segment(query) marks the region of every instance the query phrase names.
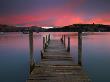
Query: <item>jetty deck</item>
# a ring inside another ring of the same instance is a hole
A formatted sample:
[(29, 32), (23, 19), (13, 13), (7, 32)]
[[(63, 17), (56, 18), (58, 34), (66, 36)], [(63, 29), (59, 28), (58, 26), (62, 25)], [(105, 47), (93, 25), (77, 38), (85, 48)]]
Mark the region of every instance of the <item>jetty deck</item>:
[(48, 45), (45, 49), (45, 50), (42, 51), (42, 59), (40, 63), (40, 64), (35, 65), (34, 69), (33, 70), (29, 76), (28, 80), (26, 81), (29, 82), (91, 82), (90, 78), (88, 76), (82, 67), (82, 66), (74, 64), (74, 63), (70, 54), (70, 52), (68, 52), (65, 46), (62, 42), (61, 40), (51, 40), (47, 43), (45, 44)]

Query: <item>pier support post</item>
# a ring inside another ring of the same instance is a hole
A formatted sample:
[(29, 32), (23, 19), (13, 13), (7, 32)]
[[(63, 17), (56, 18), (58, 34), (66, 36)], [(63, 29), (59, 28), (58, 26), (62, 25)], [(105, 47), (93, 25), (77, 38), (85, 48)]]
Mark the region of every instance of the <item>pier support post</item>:
[(47, 47), (47, 37), (45, 37), (45, 50)]
[(70, 52), (70, 36), (68, 36), (68, 44), (67, 51)]
[(44, 51), (41, 51), (41, 59), (43, 59), (43, 55)]
[(29, 41), (30, 53), (30, 73), (31, 73), (35, 66), (35, 63), (33, 53), (33, 32), (31, 31), (29, 31)]
[(46, 34), (45, 39), (45, 50), (47, 47), (47, 42), (48, 44), (47, 36)]
[(50, 33), (48, 36), (48, 44), (50, 41)]
[(65, 42), (65, 34), (64, 37), (64, 42), (63, 40), (64, 43), (64, 47), (66, 43)]
[(46, 44), (48, 41), (48, 36), (46, 34)]
[(78, 63), (81, 67), (82, 65), (82, 32), (80, 30), (78, 33)]
[(62, 34), (61, 41), (63, 44), (63, 36)]
[(43, 50), (45, 50), (45, 37), (43, 37)]

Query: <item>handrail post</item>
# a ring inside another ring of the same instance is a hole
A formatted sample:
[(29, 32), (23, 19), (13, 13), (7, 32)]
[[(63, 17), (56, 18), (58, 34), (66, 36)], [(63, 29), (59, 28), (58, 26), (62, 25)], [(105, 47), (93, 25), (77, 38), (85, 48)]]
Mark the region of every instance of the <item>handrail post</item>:
[(65, 42), (65, 34), (64, 37), (64, 42), (63, 40), (64, 43), (64, 47), (66, 43)]
[(45, 37), (43, 37), (43, 50), (45, 50)]
[(68, 44), (67, 51), (70, 52), (70, 36), (68, 36)]
[(47, 35), (45, 38), (45, 50), (47, 47)]
[(80, 30), (78, 33), (78, 63), (81, 67), (82, 65), (82, 32)]
[(49, 41), (51, 39), (51, 35), (49, 33)]
[(48, 42), (48, 38), (46, 34), (46, 44)]
[(45, 52), (41, 51), (41, 59), (43, 59), (43, 53)]
[(46, 49), (48, 46), (48, 36), (46, 34)]
[(31, 29), (29, 32), (29, 39), (30, 51), (30, 73), (31, 73), (35, 66), (35, 63), (33, 53), (33, 31)]
[(63, 36), (62, 34), (61, 41), (63, 44)]
[(50, 40), (50, 33), (48, 36), (48, 44)]

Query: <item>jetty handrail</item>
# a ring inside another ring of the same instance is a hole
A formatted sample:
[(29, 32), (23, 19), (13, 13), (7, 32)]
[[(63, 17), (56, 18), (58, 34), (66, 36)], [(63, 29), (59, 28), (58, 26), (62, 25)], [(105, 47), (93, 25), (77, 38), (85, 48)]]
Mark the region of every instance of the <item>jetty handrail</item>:
[(82, 32), (80, 30), (78, 33), (78, 63), (81, 67), (82, 65)]
[[(61, 40), (61, 41), (64, 45), (65, 47), (66, 45), (66, 35), (62, 35)], [(67, 47), (67, 51), (70, 52), (70, 36), (68, 36), (68, 42)]]
[[(82, 66), (82, 32), (80, 30), (78, 33), (78, 65)], [(66, 40), (66, 39), (65, 35), (62, 35), (61, 40), (61, 41), (64, 45), (65, 47), (66, 43), (65, 44)], [(70, 36), (68, 36), (68, 42), (67, 47), (67, 51), (70, 52)]]
[[(35, 61), (33, 51), (33, 31), (29, 31), (29, 37), (30, 51), (30, 74), (32, 72), (35, 66)], [(78, 32), (78, 65), (80, 65), (81, 67), (82, 63), (82, 32)], [(50, 40), (50, 34), (46, 35), (46, 37), (43, 37), (43, 50), (41, 52), (41, 58), (43, 58), (43, 53), (44, 53), (46, 48), (48, 47)], [(64, 45), (65, 47), (66, 43), (66, 37), (65, 36), (67, 35), (62, 35), (61, 40), (61, 41)], [(68, 40), (67, 44), (68, 42), (67, 47), (67, 51), (70, 52), (70, 36), (68, 36)]]
[[(83, 82), (83, 81), (86, 82), (91, 82), (91, 81), (88, 76), (83, 69), (82, 66), (74, 64), (73, 65), (72, 56), (67, 52), (65, 45), (64, 47), (65, 43), (63, 45), (62, 42), (59, 40), (51, 40), (49, 44), (50, 36), (51, 35), (45, 36), (47, 37), (43, 37), (43, 48), (45, 45), (45, 43), (49, 45), (41, 51), (41, 57), (42, 59), (40, 64), (35, 66), (35, 67), (30, 75), (28, 80), (26, 81), (29, 82), (39, 82), (46, 81), (51, 82), (55, 81), (56, 82), (56, 81), (61, 82), (59, 81), (65, 82), (63, 81), (68, 82), (80, 82), (78, 81)], [(78, 51), (80, 51), (80, 54), (79, 52), (78, 56), (81, 55), (82, 51), (82, 37), (81, 38), (82, 33), (78, 33), (78, 43), (81, 44), (81, 46), (78, 46)], [(67, 48), (69, 52), (70, 50), (70, 36), (68, 36), (68, 46)], [(33, 50), (33, 46), (31, 44), (30, 46), (32, 49), (29, 50)], [(77, 62), (79, 63), (77, 64), (81, 64), (81, 60)], [(33, 40), (30, 40), (30, 42), (33, 42)], [(80, 60), (82, 56), (80, 56), (79, 58)], [(33, 52), (29, 52), (32, 53), (33, 55)], [(33, 38), (31, 37), (30, 37), (31, 39)]]
[(33, 32), (31, 31), (29, 31), (29, 40), (30, 52), (30, 67), (29, 72), (30, 74), (33, 70), (35, 66), (35, 62), (33, 50)]
[(50, 41), (50, 35), (51, 34), (47, 35), (44, 37), (43, 38), (43, 49), (45, 52), (46, 47), (47, 48)]
[(70, 36), (68, 36), (68, 42), (67, 51), (70, 52)]

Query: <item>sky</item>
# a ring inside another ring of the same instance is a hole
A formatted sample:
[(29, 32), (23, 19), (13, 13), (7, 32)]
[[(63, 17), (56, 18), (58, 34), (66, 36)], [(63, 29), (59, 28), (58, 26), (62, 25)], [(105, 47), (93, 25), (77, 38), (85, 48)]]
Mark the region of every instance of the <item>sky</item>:
[(94, 22), (94, 23), (101, 24), (109, 24), (110, 26), (110, 0), (0, 0), (0, 24), (16, 25), (19, 26), (62, 26), (74, 24), (83, 24), (87, 23), (90, 24)]

